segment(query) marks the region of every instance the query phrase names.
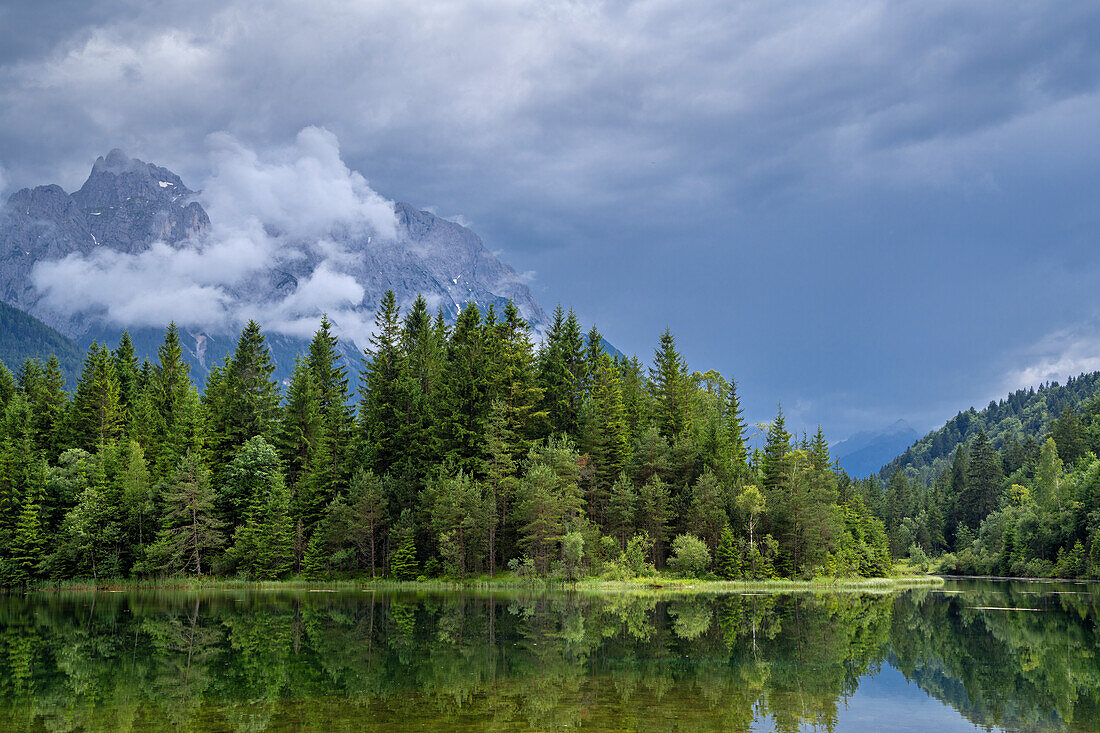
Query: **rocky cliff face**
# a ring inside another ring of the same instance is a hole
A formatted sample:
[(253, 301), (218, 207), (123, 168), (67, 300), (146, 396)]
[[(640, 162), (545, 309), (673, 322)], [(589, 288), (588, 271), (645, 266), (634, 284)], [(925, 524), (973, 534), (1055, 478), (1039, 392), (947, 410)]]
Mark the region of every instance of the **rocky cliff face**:
[[(35, 266), (72, 256), (92, 258), (106, 250), (122, 255), (141, 255), (160, 241), (178, 250), (200, 246), (216, 234), (199, 195), (170, 170), (113, 152), (96, 160), (86, 183), (71, 195), (55, 184), (17, 191), (0, 210), (0, 300), (27, 311), (67, 335), (85, 343), (100, 337), (112, 342), (127, 327), (143, 351), (155, 350), (161, 329), (125, 323), (102, 308), (75, 306), (60, 308), (36, 289), (32, 275)], [(323, 236), (339, 250), (340, 275), (349, 276), (362, 288), (362, 298), (339, 304), (348, 314), (362, 314), (366, 321), (386, 290), (394, 289), (400, 303), (409, 303), (420, 293), (452, 319), (466, 302), (500, 307), (511, 298), (535, 328), (545, 323), (546, 315), (515, 271), (488, 251), (474, 231), (404, 203), (393, 204), (398, 236), (382, 238), (364, 231), (330, 231)], [(262, 314), (273, 303), (307, 303), (287, 314), (285, 307), (279, 312), (288, 319), (319, 319), (318, 297), (294, 298), (299, 286), (332, 261), (331, 253), (311, 242), (277, 251), (270, 262), (244, 280), (226, 289), (225, 298)], [(199, 378), (233, 346), (238, 322), (214, 329), (176, 317), (189, 339), (190, 358)], [(292, 329), (282, 333), (265, 322), (282, 373), (289, 369), (304, 337)], [(348, 344), (350, 353), (367, 344)]]

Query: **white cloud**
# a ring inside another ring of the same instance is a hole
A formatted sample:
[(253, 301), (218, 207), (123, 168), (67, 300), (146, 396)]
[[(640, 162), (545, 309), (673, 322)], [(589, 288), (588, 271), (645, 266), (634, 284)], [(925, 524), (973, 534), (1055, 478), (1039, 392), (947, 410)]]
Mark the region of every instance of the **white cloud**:
[[(261, 155), (226, 134), (211, 135), (212, 176), (203, 183), (200, 197), (212, 216), (212, 232), (176, 246), (157, 241), (146, 251), (131, 255), (103, 247), (88, 255), (72, 254), (60, 260), (38, 262), (31, 276), (41, 295), (41, 304), (59, 313), (92, 312), (117, 325), (128, 327), (160, 326), (172, 319), (187, 327), (216, 330), (235, 329), (248, 318), (258, 318), (270, 331), (297, 336), (312, 334), (321, 311), (330, 313), (344, 335), (358, 342), (369, 335), (374, 317), (363, 306), (364, 288), (348, 270), (357, 260), (338, 243), (335, 235), (393, 240), (397, 235), (393, 204), (373, 191), (360, 174), (350, 171), (342, 161), (335, 136), (314, 126), (300, 131), (294, 146)], [(280, 296), (271, 285), (272, 268), (306, 267), (290, 291)]]
[(1055, 381), (1064, 382), (1069, 377), (1100, 370), (1100, 321), (1092, 321), (1050, 333), (1024, 351), (1019, 358), (1023, 365), (1007, 370), (1002, 382), (1006, 392), (1037, 385), (1044, 382)]

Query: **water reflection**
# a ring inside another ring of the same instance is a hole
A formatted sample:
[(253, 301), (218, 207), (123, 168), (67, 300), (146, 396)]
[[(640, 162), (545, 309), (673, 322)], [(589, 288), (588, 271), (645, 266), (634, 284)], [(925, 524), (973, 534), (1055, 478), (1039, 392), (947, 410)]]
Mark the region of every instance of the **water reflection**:
[(888, 664), (976, 724), (1026, 730), (1096, 730), (1100, 719), (1095, 600), (1085, 587), (956, 583), (946, 593), (918, 591), (895, 595), (751, 595), (687, 597), (547, 595), (213, 592), (0, 596), (0, 718), (12, 721), (6, 730), (357, 730), (530, 729), (699, 730), (835, 730), (861, 684)]

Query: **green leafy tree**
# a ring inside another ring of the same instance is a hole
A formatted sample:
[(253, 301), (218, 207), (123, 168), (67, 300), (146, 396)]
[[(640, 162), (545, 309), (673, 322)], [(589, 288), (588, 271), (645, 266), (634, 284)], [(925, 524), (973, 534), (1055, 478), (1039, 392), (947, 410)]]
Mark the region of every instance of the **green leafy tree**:
[(689, 533), (677, 535), (672, 544), (672, 553), (669, 563), (673, 570), (681, 574), (692, 577), (696, 577), (706, 570), (711, 562), (710, 553), (705, 543), (699, 538)]
[(224, 546), (223, 524), (215, 515), (215, 495), (209, 481), (209, 472), (197, 454), (189, 452), (182, 459), (168, 480), (162, 494), (163, 511), (160, 530), (149, 554), (151, 566), (174, 573), (192, 573), (200, 577), (211, 568), (211, 560)]

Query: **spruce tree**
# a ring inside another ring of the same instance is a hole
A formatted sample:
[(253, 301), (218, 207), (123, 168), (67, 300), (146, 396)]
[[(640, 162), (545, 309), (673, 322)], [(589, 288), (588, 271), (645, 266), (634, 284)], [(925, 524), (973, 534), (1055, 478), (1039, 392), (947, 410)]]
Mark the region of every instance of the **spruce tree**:
[(216, 472), (227, 464), (238, 449), (253, 438), (259, 436), (269, 441), (274, 439), (279, 413), (279, 390), (271, 375), (275, 368), (259, 324), (250, 320), (243, 329), (234, 352), (219, 375), (210, 374), (214, 381), (208, 380), (208, 392), (212, 397), (208, 411), (209, 417), (210, 447), (213, 465)]
[(136, 356), (134, 346), (129, 333), (124, 331), (115, 350), (111, 354), (115, 373), (119, 386), (119, 396), (120, 408), (124, 414), (128, 413), (131, 405), (136, 398), (139, 387), (139, 366)]
[(385, 473), (400, 460), (406, 436), (407, 399), (411, 391), (409, 384), (404, 352), (401, 346), (400, 311), (393, 291), (389, 289), (385, 294), (377, 312), (375, 333), (370, 337), (370, 348), (366, 350), (360, 377), (359, 431), (364, 462), (378, 472)]
[(748, 470), (746, 443), (746, 425), (743, 419), (743, 411), (737, 391), (736, 381), (731, 377), (729, 381), (729, 393), (724, 416), (729, 440), (729, 447), (732, 472), (735, 479), (747, 476)]
[(101, 446), (115, 439), (121, 434), (124, 423), (120, 400), (119, 385), (112, 360), (108, 351), (94, 341), (85, 359), (83, 370), (77, 384), (73, 399), (68, 412), (67, 444), (71, 447), (77, 447), (94, 452)]
[(602, 351), (594, 357), (590, 369), (592, 375), (589, 400), (584, 409), (583, 447), (593, 461), (598, 497), (604, 497), (620, 474), (629, 464), (631, 458), (626, 426), (619, 375), (608, 355)]
[(727, 522), (722, 531), (721, 538), (715, 553), (715, 574), (725, 580), (734, 580), (741, 577), (741, 562), (737, 542), (731, 527)]
[(292, 487), (297, 487), (304, 472), (308, 469), (312, 454), (319, 446), (324, 429), (318, 395), (312, 371), (305, 360), (298, 357), (286, 394), (286, 401), (282, 412), (277, 443), (279, 447), (287, 480)]
[(961, 498), (965, 508), (962, 520), (973, 529), (977, 529), (983, 519), (997, 509), (1001, 491), (1002, 470), (1000, 460), (984, 430), (981, 430), (970, 449), (966, 491)]
[(167, 482), (162, 494), (163, 511), (160, 530), (150, 552), (150, 564), (158, 569), (172, 572), (193, 573), (200, 577), (211, 569), (212, 559), (224, 544), (223, 524), (215, 515), (215, 495), (209, 481), (209, 473), (198, 454), (189, 451), (181, 460)]
[(625, 550), (628, 538), (633, 535), (638, 498), (633, 483), (624, 472), (620, 474), (611, 488), (605, 531), (618, 540), (620, 550)]
[(791, 452), (791, 435), (786, 431), (784, 415), (780, 407), (774, 420), (769, 427), (766, 436), (766, 440), (762, 464), (762, 480), (766, 494), (770, 496), (781, 492), (787, 488), (789, 477), (789, 469), (787, 454)]
[(485, 440), (490, 404), (487, 399), (487, 372), (488, 364), (484, 348), (484, 332), (479, 309), (472, 303), (466, 306), (459, 315), (447, 347), (447, 356), (442, 375), (436, 409), (436, 424), (440, 455), (453, 469), (462, 471), (476, 477), (482, 477), (485, 454)]
[(414, 534), (411, 528), (401, 532), (398, 539), (396, 548), (390, 559), (390, 575), (396, 580), (412, 580), (418, 577), (419, 571)]
[(435, 400), (437, 396), (445, 357), (445, 329), (441, 320), (434, 326), (423, 296), (418, 296), (406, 314), (401, 330), (401, 349), (405, 356), (409, 384), (402, 417), (405, 439), (402, 454), (404, 461), (401, 471), (412, 481), (420, 481), (438, 460), (435, 443)]
[(686, 363), (677, 350), (675, 339), (670, 330), (666, 328), (655, 351), (653, 366), (650, 370), (650, 378), (653, 395), (656, 424), (662, 436), (672, 442), (690, 430), (691, 424), (689, 383)]
[[(238, 496), (248, 493), (249, 501), (243, 524), (235, 530), (233, 543), (229, 556), (239, 569), (251, 577), (259, 579), (277, 579), (290, 571), (295, 563), (295, 536), (290, 493), (279, 467), (275, 449), (258, 436), (248, 442), (226, 472), (226, 481), (233, 484), (234, 493)], [(220, 499), (224, 502), (227, 496), (223, 493)]]
[(556, 434), (576, 435), (579, 427), (580, 411), (583, 402), (585, 373), (584, 366), (584, 344), (578, 320), (571, 309), (567, 316), (559, 305), (555, 310), (538, 358), (539, 368), (539, 383), (544, 392), (540, 409), (547, 414), (550, 430)]

